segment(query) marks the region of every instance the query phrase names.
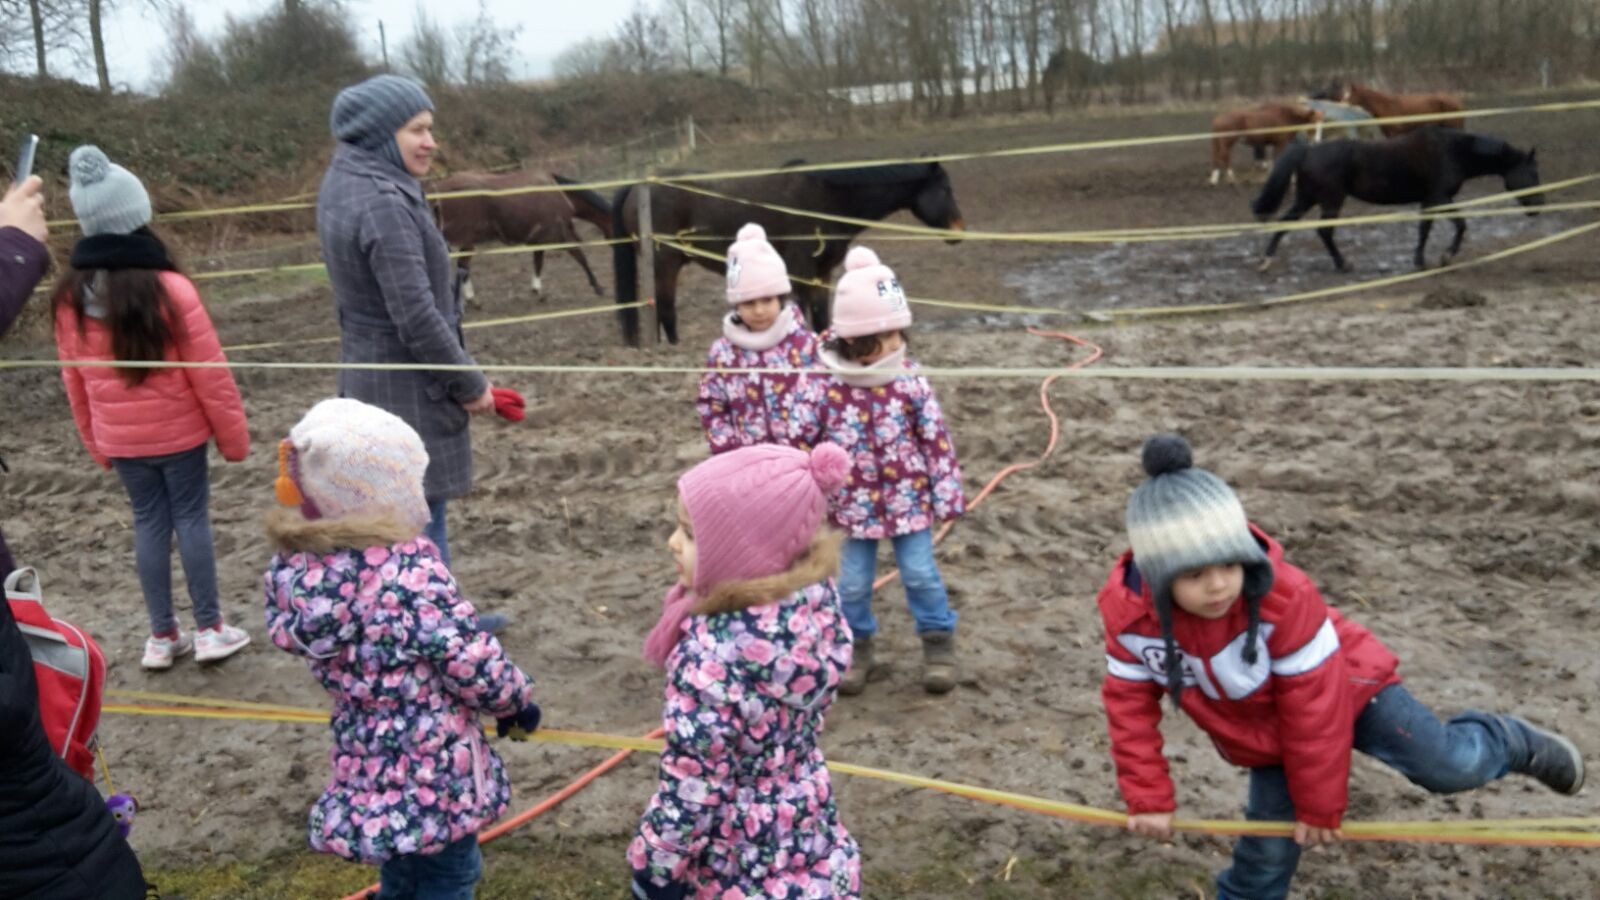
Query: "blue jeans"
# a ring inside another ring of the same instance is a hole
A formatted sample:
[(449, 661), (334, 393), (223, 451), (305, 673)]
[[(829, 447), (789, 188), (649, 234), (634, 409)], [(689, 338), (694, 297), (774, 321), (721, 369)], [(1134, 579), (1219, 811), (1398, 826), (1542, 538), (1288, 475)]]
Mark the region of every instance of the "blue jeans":
[(446, 516), (447, 499), (429, 500), (430, 520), (424, 532), (439, 549), (441, 559), (448, 569), (451, 563)]
[[(948, 594), (935, 560), (931, 530), (923, 530), (891, 539), (895, 558), (918, 635), (936, 631), (953, 632), (958, 616), (950, 607)], [(838, 584), (845, 615), (855, 638), (871, 637), (879, 628), (871, 607), (879, 541), (852, 538), (845, 542), (842, 552), (840, 577)]]
[(112, 465), (127, 490), (133, 508), (136, 567), (153, 633), (163, 635), (179, 628), (173, 609), (171, 555), (174, 533), (187, 582), (197, 629), (212, 627), (222, 622), (218, 593), (213, 537), (209, 517), (208, 445), (204, 443), (185, 452), (154, 457), (112, 459)]
[(482, 873), (482, 859), (476, 835), (470, 835), (449, 845), (439, 853), (430, 855), (410, 854), (393, 857), (381, 865), (378, 900), (472, 900)]
[[(1509, 718), (1470, 710), (1444, 723), (1400, 685), (1390, 685), (1370, 701), (1355, 722), (1354, 748), (1380, 761), (1431, 793), (1453, 793), (1479, 787), (1528, 762), (1529, 748), (1521, 726)], [(1276, 900), (1287, 897), (1301, 849), (1291, 838), (1241, 837), (1235, 844), (1232, 865), (1217, 877), (1218, 900)], [(1280, 766), (1251, 769), (1246, 819), (1262, 821), (1292, 821), (1296, 818), (1284, 771)]]

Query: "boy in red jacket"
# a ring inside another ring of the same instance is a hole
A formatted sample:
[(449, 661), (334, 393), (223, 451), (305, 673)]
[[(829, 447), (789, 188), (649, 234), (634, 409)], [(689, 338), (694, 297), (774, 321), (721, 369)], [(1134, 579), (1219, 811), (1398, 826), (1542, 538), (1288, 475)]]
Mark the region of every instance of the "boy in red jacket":
[(1217, 877), (1218, 900), (1286, 898), (1302, 847), (1338, 841), (1353, 747), (1383, 762), (1432, 793), (1450, 793), (1474, 788), (1513, 772), (1532, 776), (1560, 794), (1577, 794), (1584, 780), (1583, 758), (1570, 741), (1513, 716), (1468, 711), (1444, 724), (1400, 684), (1397, 657), (1364, 628), (1326, 606), (1307, 574), (1284, 561), (1282, 547), (1249, 523), (1235, 494), (1218, 476), (1193, 466), (1189, 444), (1177, 435), (1157, 435), (1144, 444), (1143, 465), (1150, 478), (1132, 493), (1125, 516), (1132, 550), (1120, 558), (1097, 598), (1106, 634), (1108, 672), (1102, 690), (1120, 788), (1134, 833), (1169, 838), (1176, 801), (1159, 731), (1161, 694), (1166, 693), (1209, 735), (1225, 760), (1250, 769), (1247, 819), (1295, 822), (1294, 838), (1240, 837), (1231, 865)]

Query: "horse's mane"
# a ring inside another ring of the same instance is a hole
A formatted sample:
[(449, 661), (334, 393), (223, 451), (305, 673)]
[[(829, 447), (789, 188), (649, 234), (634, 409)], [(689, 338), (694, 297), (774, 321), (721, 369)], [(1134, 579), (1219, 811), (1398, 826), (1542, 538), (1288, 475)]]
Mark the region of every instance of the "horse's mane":
[[(839, 187), (852, 187), (922, 182), (931, 177), (938, 168), (938, 163), (911, 163), (853, 167), (803, 173), (808, 177), (828, 186)], [(785, 168), (805, 164), (804, 159), (795, 159), (784, 164)]]

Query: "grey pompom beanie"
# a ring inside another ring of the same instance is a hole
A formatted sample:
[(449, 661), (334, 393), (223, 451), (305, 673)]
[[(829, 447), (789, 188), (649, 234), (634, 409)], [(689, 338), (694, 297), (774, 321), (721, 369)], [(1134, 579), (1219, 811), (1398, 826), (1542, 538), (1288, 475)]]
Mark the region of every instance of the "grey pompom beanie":
[(152, 218), (151, 200), (145, 188), (137, 177), (121, 166), (110, 162), (105, 153), (94, 145), (84, 145), (74, 149), (69, 158), (69, 197), (84, 236), (108, 234), (119, 235), (129, 234), (149, 224)]
[(381, 74), (344, 89), (335, 97), (330, 118), (331, 131), (337, 140), (379, 153), (404, 170), (404, 163), (394, 139), (395, 134), (409, 121), (421, 112), (434, 110), (433, 102), (420, 82), (404, 76)]
[(1127, 506), (1126, 525), (1136, 568), (1150, 592), (1167, 644), (1168, 687), (1176, 701), (1182, 686), (1181, 661), (1172, 637), (1172, 582), (1181, 574), (1210, 565), (1241, 564), (1244, 570), (1243, 595), (1249, 615), (1249, 633), (1244, 650), (1246, 661), (1254, 663), (1260, 601), (1271, 589), (1274, 571), (1266, 553), (1253, 535), (1238, 496), (1221, 478), (1206, 470), (1194, 467), (1191, 448), (1185, 439), (1175, 434), (1159, 434), (1145, 441), (1141, 461), (1149, 478), (1132, 493)]

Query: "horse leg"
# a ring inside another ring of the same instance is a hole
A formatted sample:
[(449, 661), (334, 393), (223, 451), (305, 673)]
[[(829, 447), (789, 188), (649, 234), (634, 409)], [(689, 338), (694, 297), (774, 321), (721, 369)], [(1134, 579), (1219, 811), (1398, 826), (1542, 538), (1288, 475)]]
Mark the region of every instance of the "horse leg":
[(462, 299), (469, 302), (475, 300), (475, 289), (471, 279), (470, 270), (473, 257), (472, 252), (473, 248), (469, 246), (461, 248), (467, 255), (459, 257), (458, 264), (462, 272), (463, 283), (462, 288)]
[(1419, 223), (1419, 237), (1414, 253), (1414, 264), (1417, 269), (1426, 269), (1425, 248), (1430, 235), (1433, 223), (1432, 219), (1422, 219)]
[(809, 285), (796, 285), (796, 291), (803, 311), (808, 314), (814, 332), (820, 334), (830, 326), (829, 296), (827, 289)]
[(542, 303), (544, 297), (542, 291), (542, 269), (544, 264), (545, 250), (538, 250), (533, 252), (533, 275), (531, 283), (532, 292), (539, 297)]
[[(1298, 189), (1294, 205), (1281, 217), (1279, 221), (1292, 221), (1300, 219), (1315, 203), (1303, 189)], [(1273, 232), (1264, 251), (1262, 258), (1258, 266), (1258, 271), (1265, 272), (1271, 267), (1278, 245), (1288, 232), (1284, 230), (1278, 230)]]
[(1441, 261), (1441, 266), (1448, 266), (1457, 254), (1463, 241), (1466, 228), (1466, 221), (1460, 217), (1452, 217), (1451, 221), (1455, 229), (1451, 245)]
[[(1334, 227), (1330, 225), (1317, 228), (1317, 234), (1333, 259), (1336, 269), (1341, 272), (1348, 272), (1350, 268), (1334, 241)], [(1342, 205), (1343, 197), (1336, 197), (1322, 202), (1322, 220), (1331, 222), (1339, 217)]]
[(1213, 166), (1209, 180), (1211, 186), (1217, 186), (1223, 171), (1227, 167), (1231, 151), (1232, 139), (1216, 136), (1213, 140)]
[(575, 247), (569, 247), (567, 253), (578, 263), (585, 273), (592, 288), (598, 296), (604, 297), (604, 292), (595, 275), (589, 265), (581, 248)]
[(658, 327), (670, 344), (678, 344), (678, 338), (675, 303), (675, 289), (679, 273), (685, 262), (685, 256), (676, 252), (664, 252), (655, 259), (655, 304)]

